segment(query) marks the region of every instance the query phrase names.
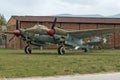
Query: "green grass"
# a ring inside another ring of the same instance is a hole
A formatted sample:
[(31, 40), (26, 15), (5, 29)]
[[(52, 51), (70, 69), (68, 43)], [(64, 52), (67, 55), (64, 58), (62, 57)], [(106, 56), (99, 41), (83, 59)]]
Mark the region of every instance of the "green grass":
[(56, 51), (57, 50), (41, 50), (43, 51), (37, 50), (33, 50), (33, 54), (27, 55), (29, 54), (24, 54), (24, 51), (22, 50), (16, 50), (4, 49), (0, 49), (0, 77), (2, 78), (7, 77), (18, 77), (43, 76), (63, 75), (74, 74), (81, 74), (92, 73), (109, 72), (119, 72), (120, 70), (120, 50), (91, 50), (90, 52), (86, 53), (85, 53), (81, 51), (66, 51), (68, 52), (64, 55), (58, 55)]

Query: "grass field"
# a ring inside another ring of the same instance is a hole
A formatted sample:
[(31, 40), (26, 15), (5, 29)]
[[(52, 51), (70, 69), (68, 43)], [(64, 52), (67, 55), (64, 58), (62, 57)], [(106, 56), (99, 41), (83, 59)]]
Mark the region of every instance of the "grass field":
[(85, 53), (81, 51), (66, 51), (68, 52), (64, 55), (58, 55), (56, 51), (57, 50), (41, 50), (43, 51), (38, 50), (34, 50), (33, 53), (34, 54), (27, 55), (29, 54), (24, 54), (24, 51), (22, 50), (14, 50), (4, 49), (0, 49), (0, 77), (2, 78), (7, 77), (18, 77), (43, 76), (63, 75), (74, 74), (82, 74), (91, 73), (108, 72), (116, 72), (120, 71), (120, 50), (91, 50), (90, 52), (86, 53)]

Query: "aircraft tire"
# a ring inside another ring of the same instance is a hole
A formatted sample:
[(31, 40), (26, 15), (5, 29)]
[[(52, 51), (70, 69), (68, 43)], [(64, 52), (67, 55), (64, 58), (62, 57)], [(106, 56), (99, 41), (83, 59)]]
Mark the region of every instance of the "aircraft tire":
[(32, 52), (31, 48), (28, 46), (26, 46), (24, 51), (25, 51), (26, 54), (31, 54)]
[(65, 50), (63, 46), (60, 46), (58, 49), (58, 54), (60, 55), (65, 54)]
[(88, 52), (88, 49), (86, 48), (85, 47), (84, 52)]

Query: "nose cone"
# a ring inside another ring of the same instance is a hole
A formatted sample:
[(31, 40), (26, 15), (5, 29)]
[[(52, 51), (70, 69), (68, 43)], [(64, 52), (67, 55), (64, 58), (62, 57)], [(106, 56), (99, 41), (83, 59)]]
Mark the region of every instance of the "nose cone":
[(14, 35), (19, 36), (20, 34), (20, 30), (15, 30), (13, 31)]
[(51, 36), (53, 36), (55, 32), (53, 31), (55, 30), (51, 29), (46, 32)]

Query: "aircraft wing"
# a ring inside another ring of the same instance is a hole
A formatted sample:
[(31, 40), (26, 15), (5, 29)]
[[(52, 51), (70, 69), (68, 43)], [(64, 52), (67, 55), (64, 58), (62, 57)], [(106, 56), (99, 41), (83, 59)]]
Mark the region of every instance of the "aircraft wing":
[(119, 32), (120, 30), (120, 28), (103, 28), (99, 29), (95, 29), (83, 30), (69, 31), (67, 33), (68, 35), (73, 37), (81, 39), (84, 38), (95, 36), (100, 36), (109, 34), (115, 32)]

